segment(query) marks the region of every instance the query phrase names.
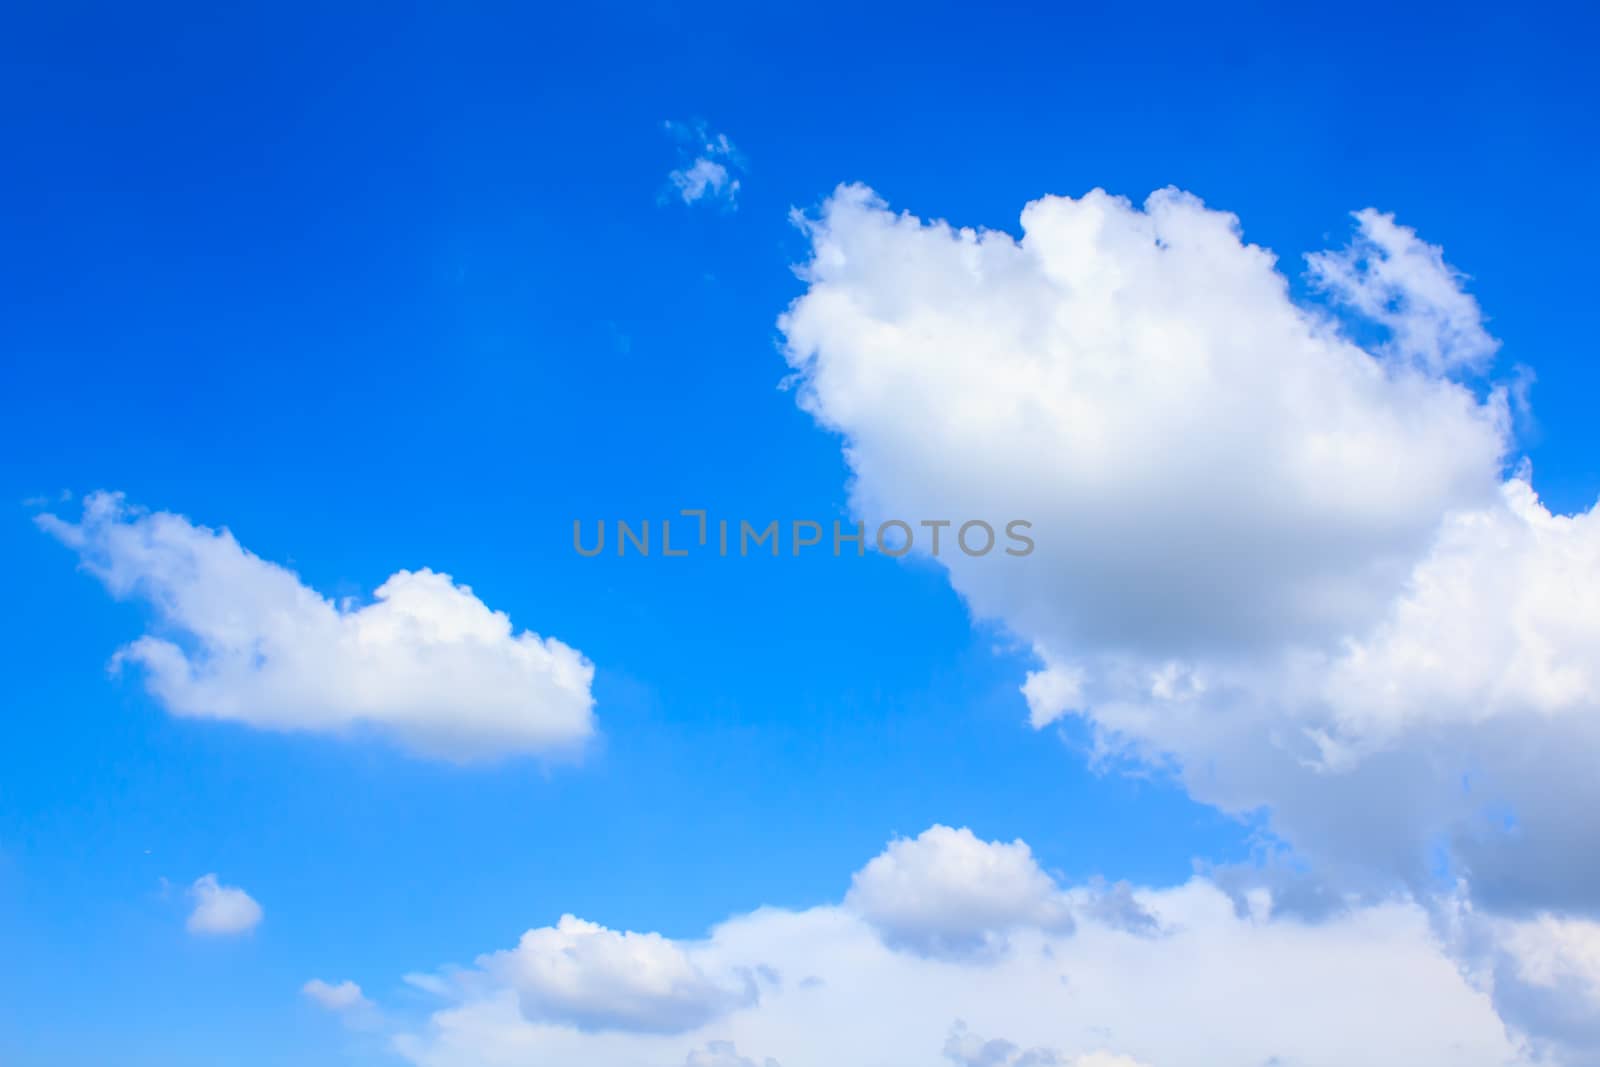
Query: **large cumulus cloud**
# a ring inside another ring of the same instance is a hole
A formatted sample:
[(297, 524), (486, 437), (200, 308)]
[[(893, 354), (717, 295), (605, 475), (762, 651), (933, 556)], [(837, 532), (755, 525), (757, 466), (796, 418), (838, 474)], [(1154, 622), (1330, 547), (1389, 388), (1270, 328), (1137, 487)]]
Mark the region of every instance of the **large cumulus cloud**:
[[(1600, 667), (1600, 514), (1552, 515), (1515, 459), (1507, 389), (1488, 378), (1498, 346), (1462, 276), (1438, 249), (1386, 214), (1360, 211), (1348, 246), (1308, 257), (1313, 302), (1298, 301), (1275, 255), (1242, 239), (1238, 220), (1174, 189), (1156, 192), (1141, 207), (1101, 192), (1036, 200), (1022, 211), (1020, 238), (897, 214), (865, 187), (846, 186), (800, 223), (813, 246), (801, 294), (780, 321), (802, 405), (840, 439), (852, 473), (851, 505), (863, 519), (1029, 518), (1038, 549), (1028, 558), (939, 556), (976, 616), (998, 622), (1031, 645), (1041, 663), (1022, 686), (1035, 727), (1075, 714), (1090, 723), (1102, 754), (1172, 768), (1195, 797), (1235, 813), (1262, 811), (1335, 901), (1347, 890), (1378, 897), (1401, 886), (1422, 900), (1463, 899), (1486, 915), (1577, 921), (1600, 914)], [(1531, 997), (1507, 1010), (1538, 1024)]]

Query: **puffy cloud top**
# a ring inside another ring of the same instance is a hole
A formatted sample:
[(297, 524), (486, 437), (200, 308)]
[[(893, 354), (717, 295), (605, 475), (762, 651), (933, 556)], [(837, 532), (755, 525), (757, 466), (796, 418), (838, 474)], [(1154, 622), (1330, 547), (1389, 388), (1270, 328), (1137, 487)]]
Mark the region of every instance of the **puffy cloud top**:
[(530, 1020), (564, 1023), (586, 1030), (617, 1030), (667, 1032), (688, 1031), (731, 1009), (753, 1001), (755, 990), (751, 983), (714, 978), (704, 970), (684, 947), (655, 933), (619, 932), (567, 915), (556, 926), (526, 931), (516, 948), (482, 957), (479, 967), (516, 990), (523, 1015)]
[(208, 936), (223, 936), (243, 934), (252, 931), (263, 919), (263, 909), (244, 889), (221, 884), (214, 873), (209, 873), (194, 881), (189, 894), (195, 903), (185, 925), (190, 933)]
[(1022, 239), (894, 214), (867, 189), (842, 187), (805, 226), (814, 250), (803, 274), (808, 288), (780, 320), (803, 403), (823, 424), (844, 434), (855, 508), (865, 517), (973, 515), (1032, 521), (1037, 550), (1023, 561), (942, 557), (956, 585), (982, 616), (1000, 618), (1047, 649), (1171, 656), (1206, 651), (1236, 656), (1291, 639), (1330, 639), (1377, 616), (1446, 511), (1492, 501), (1506, 441), (1506, 405), (1401, 360), (1372, 355), (1340, 336), (1331, 320), (1295, 306), (1271, 253), (1240, 241), (1237, 220), (1173, 189), (1151, 195), (1143, 211), (1106, 193), (1040, 199), (1022, 211)]
[(873, 924), (890, 944), (933, 955), (991, 955), (1004, 949), (1006, 933), (1022, 926), (1065, 932), (1073, 927), (1068, 897), (1038, 865), (1025, 842), (983, 842), (968, 829), (933, 826), (914, 839), (897, 839), (854, 875), (845, 904)]

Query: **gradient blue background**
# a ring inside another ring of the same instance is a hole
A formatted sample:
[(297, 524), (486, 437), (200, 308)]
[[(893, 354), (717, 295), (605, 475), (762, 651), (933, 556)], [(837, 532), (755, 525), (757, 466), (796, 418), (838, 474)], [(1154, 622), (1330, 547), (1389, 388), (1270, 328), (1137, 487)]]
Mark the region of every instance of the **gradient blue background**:
[[(10, 586), (0, 639), (0, 1064), (19, 1067), (328, 1063), (383, 1058), (300, 998), (307, 977), (353, 978), (377, 997), (405, 1002), (399, 975), (492, 950), (569, 911), (608, 925), (691, 937), (736, 910), (832, 901), (888, 837), (941, 821), (1030, 842), (1046, 866), (1069, 875), (1174, 883), (1196, 862), (1247, 859), (1255, 830), (1190, 803), (1172, 784), (1090, 769), (1081, 737), (1029, 731), (1017, 686), (1030, 663), (1001, 634), (973, 627), (938, 572), (882, 559), (576, 559), (569, 546), (573, 518), (661, 518), (687, 506), (754, 520), (842, 515), (845, 474), (838, 447), (784, 393), (775, 318), (801, 288), (791, 272), (806, 246), (785, 218), (845, 181), (868, 182), (899, 209), (1010, 230), (1027, 199), (1099, 186), (1136, 198), (1173, 183), (1229, 211), (1299, 279), (1301, 253), (1345, 242), (1352, 208), (1392, 210), (1469, 274), (1509, 366), (1527, 361), (1541, 374), (1519, 435), (1552, 507), (1587, 508), (1600, 488), (1590, 307), (1597, 228), (1592, 14), (1544, 6), (1454, 7), (1426, 17), (1345, 6), (1294, 19), (1278, 5), (1224, 10), (826, 5), (218, 5), (8, 4), (0, 28), (0, 542)], [(115, 602), (33, 523), (30, 499), (99, 488), (218, 527), (327, 595), (365, 595), (397, 568), (445, 569), (521, 626), (562, 637), (593, 659), (603, 742), (582, 767), (447, 767), (376, 745), (173, 719), (105, 664), (146, 622), (143, 608)], [(704, 119), (749, 157), (737, 212), (662, 198), (678, 156), (665, 121)], [(253, 936), (215, 943), (185, 935), (183, 887), (207, 870), (250, 890), (267, 912)]]

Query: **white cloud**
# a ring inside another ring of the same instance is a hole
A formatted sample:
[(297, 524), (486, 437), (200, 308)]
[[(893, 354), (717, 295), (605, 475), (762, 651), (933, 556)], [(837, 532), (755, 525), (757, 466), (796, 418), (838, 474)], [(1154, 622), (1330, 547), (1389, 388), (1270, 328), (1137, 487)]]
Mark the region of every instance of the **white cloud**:
[(369, 726), (388, 733), (417, 753), (456, 760), (511, 753), (572, 752), (593, 734), (592, 666), (579, 652), (556, 639), (514, 630), (507, 615), (488, 608), (469, 588), (431, 570), (399, 571), (379, 586), (370, 605), (330, 601), (304, 585), (293, 572), (247, 552), (228, 531), (197, 526), (178, 514), (131, 511), (119, 495), (97, 493), (86, 499), (82, 519), (75, 525), (48, 514), (39, 518), (41, 527), (78, 552), (85, 566), (118, 598), (138, 598), (151, 604), (166, 636), (142, 636), (118, 653), (115, 663), (141, 667), (149, 690), (172, 714), (237, 721), (261, 728), (326, 732)]
[[(1504, 913), (1600, 914), (1600, 861), (1588, 812), (1600, 810), (1600, 667), (1600, 513), (1554, 516), (1537, 500), (1526, 472), (1503, 478), (1510, 443), (1506, 391), (1456, 380), (1486, 367), (1497, 347), (1459, 273), (1394, 218), (1364, 210), (1351, 248), (1309, 257), (1315, 281), (1386, 334), (1370, 352), (1349, 339), (1326, 313), (1296, 306), (1270, 252), (1241, 242), (1236, 219), (1171, 189), (1137, 207), (1097, 191), (1078, 199), (1047, 197), (1024, 208), (1021, 239), (897, 215), (863, 187), (843, 187), (804, 226), (814, 246), (804, 292), (781, 321), (803, 406), (844, 440), (854, 511), (871, 524), (889, 517), (1030, 519), (1037, 548), (1029, 558), (939, 556), (976, 617), (999, 621), (1033, 647), (1043, 664), (1022, 686), (1036, 727), (1075, 713), (1093, 725), (1100, 755), (1172, 767), (1195, 797), (1234, 813), (1261, 810), (1331, 889), (1387, 893), (1400, 881), (1425, 898), (1437, 891), (1441, 862), (1479, 906)], [(1525, 1005), (1508, 1011), (1535, 1024), (1538, 1012)]]
[(1481, 400), (1442, 372), (1482, 362), (1493, 350), (1475, 305), (1439, 253), (1385, 216), (1361, 212), (1359, 251), (1313, 258), (1325, 282), (1390, 327), (1393, 342), (1374, 355), (1341, 337), (1328, 320), (1294, 305), (1269, 253), (1239, 241), (1236, 221), (1172, 190), (1154, 194), (1142, 210), (1101, 193), (1028, 205), (1021, 240), (894, 215), (864, 188), (842, 188), (807, 227), (815, 248), (806, 291), (782, 320), (806, 408), (845, 437), (854, 508), (870, 522), (892, 515), (1030, 518), (1038, 550), (1027, 559), (939, 557), (977, 615), (1003, 622), (1033, 645), (1045, 665), (1023, 687), (1036, 726), (1076, 711), (1098, 727), (1103, 748), (1176, 763), (1194, 795), (1235, 812), (1270, 807), (1278, 830), (1346, 875), (1360, 869), (1425, 883), (1440, 833), (1476, 892), (1536, 907), (1600, 902), (1600, 868), (1572, 811), (1600, 806), (1600, 786), (1575, 766), (1600, 754), (1600, 692), (1591, 649), (1600, 646), (1600, 516), (1553, 517), (1522, 480), (1500, 481), (1507, 431), (1503, 393)]
[(1600, 810), (1600, 781), (1588, 770), (1600, 754), (1600, 683), (1592, 650), (1600, 645), (1600, 515), (1555, 516), (1542, 507), (1525, 481), (1511, 480), (1492, 505), (1444, 516), (1434, 541), (1378, 619), (1323, 647), (1287, 646), (1274, 656), (1240, 662), (1209, 658), (1103, 665), (1081, 708), (1107, 747), (1158, 762), (1172, 759), (1193, 796), (1234, 812), (1267, 807), (1273, 827), (1315, 862), (1320, 877), (1381, 892), (1396, 877), (1424, 890), (1436, 880), (1441, 858), (1485, 906), (1512, 912), (1544, 909), (1594, 914), (1600, 907), (1600, 858), (1591, 846), (1594, 822), (1583, 813)]
[(1025, 842), (983, 842), (969, 830), (935, 825), (914, 839), (899, 839), (855, 874), (844, 904), (867, 919), (891, 945), (932, 955), (955, 956), (991, 956), (1004, 950), (1008, 932), (1026, 926), (1066, 932), (1072, 925), (1068, 899), (1050, 876), (1039, 868)]
[[(1404, 1063), (1409, 1067), (1503, 1067), (1530, 1063), (1507, 1035), (1486, 991), (1472, 984), (1442, 948), (1426, 908), (1402, 899), (1349, 908), (1317, 924), (1275, 912), (1270, 891), (1254, 890), (1247, 910), (1213, 883), (1199, 878), (1175, 888), (1126, 890), (1162, 932), (1142, 935), (1088, 907), (1077, 910), (1074, 932), (1023, 925), (1009, 930), (1010, 950), (986, 957), (931, 956), (895, 948), (851, 905), (798, 911), (764, 908), (719, 924), (704, 941), (664, 954), (665, 964), (590, 964), (587, 952), (567, 955), (564, 937), (535, 951), (541, 958), (565, 956), (557, 968), (590, 967), (600, 981), (563, 979), (549, 984), (587, 989), (581, 1000), (614, 1002), (596, 988), (631, 985), (628, 971), (686, 973), (680, 951), (700, 974), (756, 974), (762, 993), (680, 1030), (590, 1029), (550, 1015), (543, 1000), (530, 1018), (520, 978), (483, 966), (431, 986), (451, 998), (436, 1013), (394, 1036), (394, 1049), (420, 1067), (511, 1067), (531, 1063), (571, 1063), (594, 1067), (747, 1067), (760, 1062), (734, 1050), (757, 1050), (788, 1067), (889, 1067), (950, 1062), (997, 1067), (1221, 1067), (1273, 1063), (1303, 1067), (1343, 1067), (1356, 1062)], [(901, 865), (894, 899), (924, 890), (935, 900), (946, 895), (951, 878), (933, 862)], [(1037, 868), (990, 842), (986, 846), (1010, 875), (1029, 887)], [(606, 953), (621, 959), (656, 955), (627, 950), (607, 931)], [(885, 850), (896, 866), (925, 836)], [(1069, 899), (1088, 899), (1084, 887), (1067, 887)]]
[[(1295, 307), (1270, 252), (1240, 242), (1235, 219), (1172, 189), (1152, 195), (1143, 211), (1103, 193), (1035, 201), (1022, 212), (1023, 239), (893, 214), (865, 188), (843, 187), (805, 225), (814, 247), (803, 293), (781, 320), (802, 403), (824, 425), (844, 434), (854, 508), (865, 518), (1030, 520), (1037, 549), (1023, 560), (940, 554), (956, 585), (981, 616), (1001, 619), (1048, 651), (1141, 657), (1247, 656), (1293, 641), (1326, 641), (1377, 618), (1447, 510), (1492, 502), (1508, 425), (1503, 398), (1480, 402), (1468, 389), (1399, 361), (1375, 358), (1339, 336), (1331, 322)], [(1071, 701), (1079, 687), (1060, 681), (1040, 698)]]
[(189, 893), (195, 904), (185, 924), (191, 934), (211, 936), (239, 935), (252, 931), (262, 921), (263, 911), (259, 904), (243, 889), (220, 884), (215, 874), (209, 873), (194, 881)]
[(303, 994), (327, 1010), (338, 1013), (371, 1008), (373, 1003), (365, 996), (357, 983), (347, 980), (335, 984), (331, 984), (321, 979), (312, 979), (304, 984), (301, 990)]
[(713, 976), (698, 963), (692, 950), (654, 933), (616, 932), (567, 914), (556, 926), (526, 931), (516, 948), (480, 958), (479, 968), (516, 991), (521, 1012), (527, 1019), (560, 1023), (587, 1030), (605, 1030), (677, 1032), (694, 1029), (713, 1018), (754, 999), (756, 991), (748, 977)]
[(702, 123), (685, 124), (667, 121), (664, 127), (679, 141), (684, 160), (681, 166), (669, 173), (669, 181), (686, 205), (703, 200), (716, 201), (730, 208), (735, 207), (740, 184), (736, 174), (744, 169), (744, 159), (725, 134), (710, 134)]

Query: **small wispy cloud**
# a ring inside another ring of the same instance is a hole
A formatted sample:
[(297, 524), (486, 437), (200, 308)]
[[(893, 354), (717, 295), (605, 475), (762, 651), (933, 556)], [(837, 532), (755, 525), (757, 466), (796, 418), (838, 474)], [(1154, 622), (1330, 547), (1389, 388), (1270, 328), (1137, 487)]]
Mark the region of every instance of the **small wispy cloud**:
[(704, 200), (719, 202), (729, 209), (736, 209), (738, 192), (741, 186), (739, 175), (746, 169), (745, 159), (725, 134), (710, 132), (704, 122), (685, 123), (668, 120), (663, 124), (665, 130), (679, 142), (680, 166), (669, 173), (668, 178), (671, 187), (686, 205)]

